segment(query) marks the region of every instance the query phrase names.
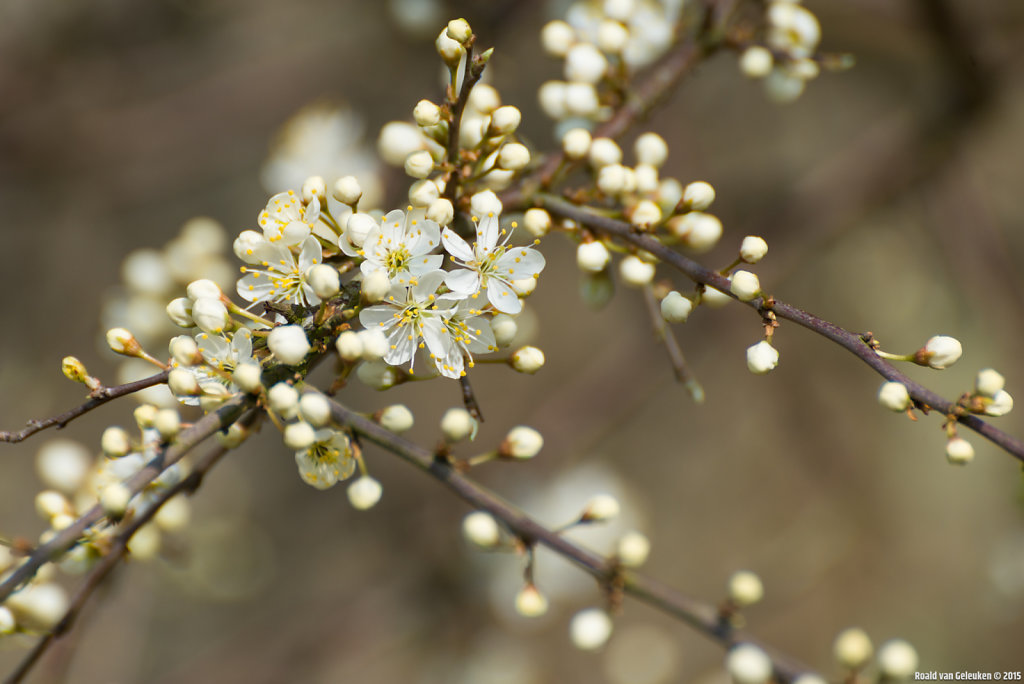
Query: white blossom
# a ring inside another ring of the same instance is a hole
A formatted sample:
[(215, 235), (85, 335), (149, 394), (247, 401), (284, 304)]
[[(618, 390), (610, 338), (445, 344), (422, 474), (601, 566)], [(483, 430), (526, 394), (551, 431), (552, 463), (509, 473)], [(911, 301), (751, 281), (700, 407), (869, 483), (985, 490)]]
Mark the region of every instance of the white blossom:
[(314, 443), (307, 448), (297, 451), (295, 457), (301, 478), (307, 483), (319, 489), (328, 489), (339, 481), (347, 478), (354, 472), (356, 464), (352, 454), (351, 443), (346, 433), (328, 428), (319, 430), (314, 433)]

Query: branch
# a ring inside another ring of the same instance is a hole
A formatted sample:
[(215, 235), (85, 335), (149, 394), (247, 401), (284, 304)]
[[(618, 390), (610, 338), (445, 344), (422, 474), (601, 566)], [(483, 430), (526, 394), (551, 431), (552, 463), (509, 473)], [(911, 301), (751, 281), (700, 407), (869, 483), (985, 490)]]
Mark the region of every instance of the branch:
[[(157, 477), (168, 467), (177, 462), (190, 451), (219, 430), (226, 428), (238, 419), (244, 410), (252, 406), (254, 399), (251, 395), (243, 395), (230, 400), (219, 409), (206, 415), (190, 427), (179, 433), (173, 444), (167, 446), (159, 453), (141, 470), (126, 481), (125, 485), (134, 496)], [(15, 569), (0, 585), (0, 603), (31, 578), (41, 566), (50, 561), (58, 558), (78, 541), (87, 529), (106, 516), (102, 507), (97, 503), (77, 519), (74, 523), (63, 529), (47, 542), (37, 547), (24, 562)]]
[(27, 427), (18, 432), (8, 431), (0, 431), (0, 442), (21, 442), (37, 432), (55, 425), (59, 429), (63, 428), (72, 420), (113, 399), (145, 389), (158, 384), (166, 383), (169, 371), (163, 371), (155, 375), (136, 381), (112, 387), (101, 387), (90, 394), (90, 399), (84, 403), (59, 415), (44, 419), (35, 419), (28, 421)]
[(427, 449), (387, 430), (375, 422), (330, 399), (333, 420), (345, 425), (374, 443), (424, 471), (447, 486), (474, 508), (486, 511), (499, 520), (528, 546), (540, 543), (575, 564), (606, 586), (611, 585), (660, 610), (685, 622), (706, 636), (728, 648), (737, 643), (754, 643), (772, 657), (776, 676), (785, 683), (808, 671), (808, 667), (768, 647), (722, 620), (718, 608), (679, 593), (663, 584), (634, 571), (626, 569), (544, 527), (495, 493), (479, 485), (460, 473), (448, 462), (440, 459)]
[[(779, 318), (790, 320), (831, 340), (854, 354), (887, 380), (900, 382), (905, 385), (918, 407), (923, 410), (934, 409), (948, 416), (955, 416), (958, 422), (968, 427), (1024, 462), (1024, 442), (996, 428), (973, 414), (962, 415), (957, 405), (911, 379), (880, 357), (865, 342), (861, 334), (851, 332), (794, 306), (775, 300), (768, 301), (758, 298), (746, 304), (760, 313), (771, 311)], [(696, 282), (713, 287), (731, 296), (730, 283), (726, 277), (705, 267), (659, 242), (651, 236), (638, 232), (630, 224), (598, 214), (560, 198), (550, 195), (536, 195), (535, 200), (537, 204), (560, 216), (571, 219), (594, 230), (618, 237), (652, 254), (675, 268)]]

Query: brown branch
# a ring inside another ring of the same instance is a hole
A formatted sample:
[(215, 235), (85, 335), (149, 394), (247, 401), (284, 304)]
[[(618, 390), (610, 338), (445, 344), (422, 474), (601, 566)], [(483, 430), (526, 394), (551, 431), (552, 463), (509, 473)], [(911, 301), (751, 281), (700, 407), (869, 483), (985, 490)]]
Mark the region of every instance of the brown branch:
[(574, 563), (605, 586), (613, 584), (634, 597), (685, 622), (706, 636), (728, 648), (737, 643), (754, 643), (772, 657), (776, 675), (781, 681), (788, 682), (810, 669), (804, 665), (723, 622), (717, 607), (684, 595), (644, 575), (625, 568), (567, 539), (537, 522), (496, 494), (461, 474), (454, 466), (423, 447), (387, 430), (375, 422), (330, 399), (333, 420), (360, 434), (365, 438), (422, 470), (447, 486), (474, 508), (488, 512), (500, 521), (529, 547), (541, 544)]
[[(123, 483), (132, 494), (136, 494), (157, 477), (167, 468), (177, 462), (190, 451), (218, 431), (227, 427), (237, 420), (244, 410), (252, 406), (254, 399), (250, 394), (231, 399), (219, 409), (206, 415), (190, 427), (179, 433), (172, 444), (164, 448), (141, 470)], [(73, 523), (56, 534), (53, 538), (37, 547), (21, 565), (8, 575), (0, 586), (0, 602), (30, 579), (43, 564), (58, 558), (75, 544), (90, 527), (105, 517), (102, 506), (96, 504), (82, 515)]]
[[(761, 313), (771, 310), (779, 318), (792, 321), (829, 339), (850, 351), (886, 379), (904, 384), (919, 408), (935, 409), (945, 415), (956, 415), (958, 421), (1005, 450), (1019, 460), (1024, 461), (1024, 442), (1000, 430), (973, 414), (962, 415), (956, 403), (945, 398), (911, 379), (880, 357), (865, 342), (861, 334), (851, 332), (796, 307), (773, 299), (767, 303), (762, 297), (745, 303)], [(652, 237), (638, 232), (630, 224), (595, 213), (561, 198), (549, 195), (538, 195), (535, 199), (537, 203), (557, 215), (571, 219), (594, 230), (618, 237), (649, 252), (683, 273), (696, 282), (713, 287), (731, 296), (729, 280), (724, 276), (705, 267), (659, 242)]]
[(157, 374), (140, 380), (111, 387), (102, 387), (90, 393), (90, 399), (84, 403), (59, 415), (44, 419), (35, 419), (28, 421), (26, 428), (19, 431), (0, 431), (0, 442), (19, 442), (44, 429), (55, 426), (60, 429), (76, 418), (111, 400), (167, 381), (169, 371), (163, 371)]

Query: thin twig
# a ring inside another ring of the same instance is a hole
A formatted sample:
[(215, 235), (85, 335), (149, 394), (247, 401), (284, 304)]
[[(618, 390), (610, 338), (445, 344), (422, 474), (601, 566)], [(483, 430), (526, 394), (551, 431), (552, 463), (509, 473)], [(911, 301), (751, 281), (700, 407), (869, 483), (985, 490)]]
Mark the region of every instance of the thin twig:
[[(788, 304), (773, 299), (767, 303), (762, 297), (745, 303), (761, 313), (771, 310), (779, 318), (792, 321), (833, 341), (854, 354), (887, 380), (899, 382), (905, 385), (918, 407), (937, 410), (944, 415), (955, 415), (958, 421), (1005, 450), (1019, 460), (1024, 461), (1024, 442), (1000, 430), (973, 414), (962, 414), (955, 402), (948, 400), (911, 379), (877, 355), (860, 334), (848, 331), (835, 324)], [(561, 198), (549, 195), (538, 195), (534, 200), (553, 213), (573, 220), (594, 230), (618, 237), (649, 252), (695, 281), (715, 288), (731, 296), (730, 283), (726, 277), (701, 265), (659, 242), (652, 237), (638, 232), (630, 224), (595, 213)]]
[(776, 675), (781, 681), (788, 682), (809, 671), (808, 667), (722, 622), (717, 607), (686, 596), (650, 578), (621, 566), (567, 539), (537, 522), (493, 492), (477, 484), (457, 471), (452, 465), (421, 446), (389, 431), (373, 421), (330, 399), (333, 419), (360, 434), (370, 441), (419, 468), (446, 485), (474, 508), (486, 511), (499, 520), (529, 547), (539, 543), (574, 563), (604, 585), (614, 584), (628, 594), (687, 623), (706, 636), (728, 648), (737, 643), (753, 643), (765, 650), (772, 658)]
[(463, 403), (468, 412), (478, 421), (483, 422), (484, 420), (479, 404), (476, 398), (468, 377), (464, 375), (459, 378), (460, 386), (462, 391)]
[(694, 402), (703, 403), (705, 396), (704, 389), (694, 375), (686, 361), (681, 348), (671, 328), (667, 326), (665, 321), (660, 312), (659, 307), (651, 287), (643, 287), (643, 298), (656, 335), (664, 344), (670, 360), (677, 381), (685, 386)]
[(65, 427), (68, 423), (76, 418), (113, 399), (145, 389), (154, 385), (166, 383), (169, 371), (163, 371), (152, 376), (136, 381), (116, 386), (100, 388), (90, 394), (90, 399), (84, 403), (63, 413), (49, 418), (31, 420), (27, 423), (27, 427), (19, 431), (0, 431), (0, 442), (19, 442), (44, 429), (55, 426), (59, 429)]

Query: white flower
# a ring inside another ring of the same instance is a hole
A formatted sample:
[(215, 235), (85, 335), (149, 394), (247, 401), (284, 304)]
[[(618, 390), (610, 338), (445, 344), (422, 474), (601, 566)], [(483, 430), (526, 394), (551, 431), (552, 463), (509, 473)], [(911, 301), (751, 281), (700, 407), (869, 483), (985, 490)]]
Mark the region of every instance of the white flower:
[(438, 297), (435, 292), (444, 280), (446, 273), (440, 269), (410, 280), (409, 285), (395, 285), (383, 304), (363, 309), (360, 313), (360, 322), (369, 330), (379, 330), (386, 335), (388, 348), (383, 358), (389, 365), (401, 365), (410, 361), (410, 373), (413, 368), (416, 348), (422, 339), (434, 360), (445, 359), (449, 356), (453, 343), (445, 322), (451, 315), (453, 307), (450, 301)]
[(346, 433), (331, 429), (323, 429), (315, 432), (315, 441), (310, 447), (296, 452), (295, 457), (300, 475), (305, 482), (319, 489), (328, 489), (340, 480), (348, 478), (355, 470), (355, 460), (352, 455), (351, 443)]
[(305, 207), (299, 196), (292, 190), (272, 196), (266, 207), (258, 216), (258, 224), (262, 229), (267, 240), (287, 246), (297, 245), (310, 236), (313, 226), (318, 222), (320, 211), (320, 202), (315, 196)]
[[(205, 363), (187, 368), (195, 376), (203, 393), (216, 396), (224, 394), (224, 390), (233, 391), (235, 386), (230, 380), (234, 371), (239, 365), (247, 364), (259, 367), (253, 359), (251, 335), (251, 331), (245, 327), (234, 332), (223, 335), (213, 335), (206, 333), (201, 333), (195, 336), (195, 341)], [(187, 405), (199, 405), (199, 398), (192, 396), (177, 396), (178, 400)]]
[[(511, 234), (500, 228), (498, 215), (490, 213), (477, 224), (477, 239), (473, 249), (453, 231), (447, 228), (442, 232), (442, 241), (455, 262), (463, 267), (449, 272), (445, 278), (445, 283), (453, 292), (467, 296), (474, 296), (482, 289), (486, 288), (488, 300), (498, 311), (511, 314), (519, 313), (523, 308), (512, 286), (512, 281), (539, 276), (545, 265), (544, 256), (531, 247), (505, 247)], [(498, 238), (504, 234), (504, 239), (499, 245)]]
[(353, 250), (344, 237), (339, 241), (340, 248), (351, 256), (362, 256), (365, 260), (360, 267), (364, 277), (378, 271), (384, 272), (392, 281), (402, 285), (409, 284), (415, 277), (440, 268), (444, 256), (428, 254), (439, 244), (439, 227), (437, 223), (422, 218), (423, 212), (394, 210), (383, 217), (380, 225), (374, 225), (367, 234), (360, 249)]
[(289, 249), (277, 244), (265, 243), (256, 247), (250, 264), (260, 264), (262, 269), (242, 267), (243, 277), (238, 280), (236, 289), (239, 296), (250, 302), (288, 302), (294, 304), (318, 304), (320, 299), (307, 281), (307, 272), (322, 261), (322, 249), (318, 240), (312, 236), (308, 236), (301, 242), (301, 250), (298, 257)]

